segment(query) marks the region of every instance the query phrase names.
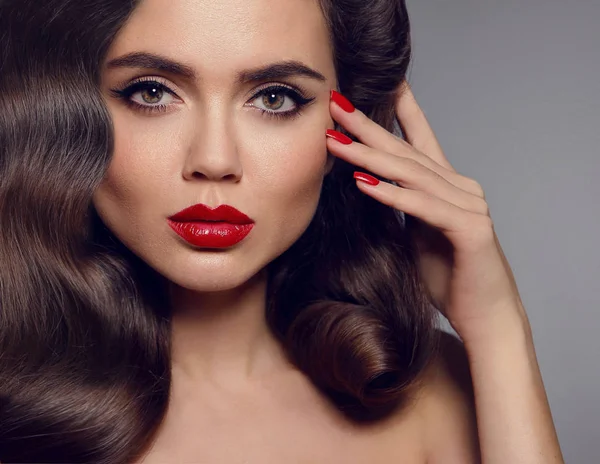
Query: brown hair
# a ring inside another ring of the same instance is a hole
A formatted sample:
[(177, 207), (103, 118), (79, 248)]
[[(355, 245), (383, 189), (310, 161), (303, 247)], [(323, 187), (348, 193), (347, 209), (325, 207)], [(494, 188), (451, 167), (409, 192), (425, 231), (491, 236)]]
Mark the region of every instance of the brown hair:
[[(90, 201), (108, 166), (113, 150), (112, 121), (98, 88), (100, 65), (114, 36), (137, 6), (137, 0), (3, 0), (0, 9), (0, 462), (47, 462), (126, 463), (139, 456), (151, 441), (167, 409), (170, 384), (170, 308), (160, 277), (124, 246), (103, 224)], [(397, 407), (439, 346), (436, 314), (419, 275), (415, 247), (408, 235), (411, 218), (366, 196), (355, 187), (351, 165), (337, 158), (332, 171), (325, 179), (319, 205), (311, 224), (297, 242), (269, 265), (267, 319), (292, 359), (340, 409), (355, 419), (376, 419)], [(340, 91), (373, 120), (392, 132), (395, 128), (394, 104), (410, 60), (410, 28), (404, 0), (319, 0), (331, 34)]]

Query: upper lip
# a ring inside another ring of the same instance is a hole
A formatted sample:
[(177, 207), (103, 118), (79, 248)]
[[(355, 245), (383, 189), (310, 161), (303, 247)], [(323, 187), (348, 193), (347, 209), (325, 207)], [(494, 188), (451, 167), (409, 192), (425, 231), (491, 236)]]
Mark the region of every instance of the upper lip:
[(254, 222), (249, 217), (232, 206), (226, 205), (221, 205), (213, 209), (203, 204), (195, 204), (169, 217), (171, 220), (180, 222), (203, 221), (218, 221), (227, 222), (235, 224), (246, 224)]

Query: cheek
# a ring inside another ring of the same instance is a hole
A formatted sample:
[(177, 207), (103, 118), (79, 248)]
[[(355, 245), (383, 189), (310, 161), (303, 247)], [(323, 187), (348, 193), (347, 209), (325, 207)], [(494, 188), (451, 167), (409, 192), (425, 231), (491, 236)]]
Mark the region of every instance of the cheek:
[(260, 200), (255, 203), (262, 210), (261, 203), (265, 205), (265, 212), (272, 215), (279, 222), (288, 224), (292, 221), (300, 226), (307, 226), (315, 212), (319, 198), (324, 175), (327, 158), (327, 153), (325, 133), (325, 124), (322, 128), (313, 128), (308, 131), (299, 131), (292, 136), (285, 137), (277, 141), (272, 140), (267, 151), (263, 151), (262, 159), (256, 159), (261, 166), (260, 173), (260, 179), (255, 179), (261, 185), (257, 190), (260, 194)]
[(113, 115), (115, 130), (115, 142), (113, 155), (102, 182), (94, 194), (93, 203), (99, 215), (107, 226), (123, 241), (127, 242), (127, 236), (131, 230), (141, 231), (146, 230), (147, 220), (152, 217), (149, 205), (160, 205), (159, 201), (166, 186), (164, 177), (169, 167), (164, 164), (168, 158), (165, 151), (174, 149), (164, 144), (164, 138), (159, 137), (155, 132), (132, 126), (131, 122), (124, 119), (120, 122), (118, 113)]
[(142, 118), (134, 118), (123, 109), (119, 108), (113, 108), (109, 105), (113, 121), (115, 142), (113, 155), (109, 165), (103, 182), (98, 193), (98, 197), (109, 197), (117, 201), (122, 208), (137, 209), (144, 204), (150, 202), (152, 197), (157, 195), (157, 189), (164, 185), (168, 172), (173, 171), (174, 163), (170, 156), (182, 142), (169, 134), (178, 133), (177, 121), (149, 121)]

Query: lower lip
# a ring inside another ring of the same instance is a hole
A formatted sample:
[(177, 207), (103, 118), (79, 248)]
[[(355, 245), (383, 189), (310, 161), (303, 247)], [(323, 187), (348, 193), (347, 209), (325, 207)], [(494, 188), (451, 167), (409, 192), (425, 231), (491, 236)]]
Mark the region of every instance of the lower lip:
[(249, 233), (254, 225), (253, 223), (245, 224), (235, 224), (224, 222), (179, 222), (167, 220), (170, 226), (175, 232), (189, 243), (193, 245), (201, 247), (222, 248), (233, 246), (245, 238)]

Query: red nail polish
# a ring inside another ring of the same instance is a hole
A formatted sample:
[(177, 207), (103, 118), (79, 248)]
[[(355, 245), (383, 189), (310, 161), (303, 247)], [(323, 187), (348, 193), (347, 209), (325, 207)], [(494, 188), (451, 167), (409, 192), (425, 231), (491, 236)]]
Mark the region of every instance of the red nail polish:
[(366, 183), (374, 186), (379, 184), (380, 182), (379, 180), (374, 177), (362, 172), (355, 171), (353, 176), (355, 180), (356, 179), (366, 182)]
[(327, 129), (326, 131), (326, 135), (342, 143), (347, 145), (352, 143), (352, 139), (351, 139), (345, 135), (337, 131), (331, 129)]
[(349, 113), (350, 113), (354, 112), (355, 108), (351, 102), (345, 97), (339, 93), (334, 90), (331, 90), (330, 94), (330, 98), (337, 104), (345, 111)]

